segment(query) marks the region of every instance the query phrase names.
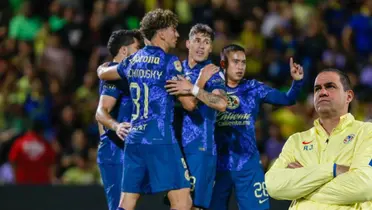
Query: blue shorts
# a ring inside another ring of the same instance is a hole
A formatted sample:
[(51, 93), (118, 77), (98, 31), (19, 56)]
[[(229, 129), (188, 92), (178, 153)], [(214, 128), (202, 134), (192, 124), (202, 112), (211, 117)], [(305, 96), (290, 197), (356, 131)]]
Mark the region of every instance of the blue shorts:
[(259, 156), (253, 156), (249, 162), (245, 164), (249, 164), (249, 169), (244, 170), (240, 171), (218, 171), (216, 175), (216, 182), (213, 191), (213, 195), (210, 210), (228, 210), (228, 203), (233, 187), (235, 190), (235, 196), (240, 210), (247, 210), (251, 209), (258, 210), (265, 210), (270, 208), (270, 199), (266, 187), (264, 180), (264, 173), (261, 165)]
[(180, 189), (185, 188), (190, 188), (189, 173), (178, 144), (151, 145), (139, 144), (126, 144), (124, 151), (124, 160), (122, 192), (135, 193), (144, 193), (143, 189), (146, 189), (146, 193), (151, 194), (160, 192)]
[(191, 154), (185, 154), (185, 157), (190, 173), (191, 190), (193, 201), (193, 206), (203, 208), (209, 208), (212, 196), (213, 191), (213, 187), (215, 179), (217, 158), (215, 155), (210, 154), (206, 154), (202, 152)]
[(123, 166), (122, 163), (116, 164), (109, 164), (99, 163), (98, 165), (100, 171), (106, 197), (109, 209), (110, 210), (116, 210), (119, 205), (121, 193), (121, 188), (123, 169), (122, 171)]

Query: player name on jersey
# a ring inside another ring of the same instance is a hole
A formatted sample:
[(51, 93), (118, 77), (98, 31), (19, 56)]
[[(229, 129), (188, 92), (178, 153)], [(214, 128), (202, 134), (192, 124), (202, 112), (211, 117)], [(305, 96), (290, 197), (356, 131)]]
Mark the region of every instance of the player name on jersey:
[(132, 69), (127, 72), (127, 77), (132, 78), (139, 78), (156, 79), (160, 79), (163, 73), (163, 72), (155, 70), (151, 70), (137, 69)]

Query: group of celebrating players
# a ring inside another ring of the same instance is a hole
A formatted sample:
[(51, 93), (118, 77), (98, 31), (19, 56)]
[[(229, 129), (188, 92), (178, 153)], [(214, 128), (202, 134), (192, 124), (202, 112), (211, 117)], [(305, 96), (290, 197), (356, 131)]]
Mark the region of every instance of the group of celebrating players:
[[(214, 32), (208, 25), (197, 24), (191, 28), (186, 45), (188, 49), (188, 59), (182, 62), (175, 56), (168, 53), (170, 49), (175, 48), (179, 35), (176, 29), (178, 24), (177, 16), (169, 10), (156, 9), (147, 13), (142, 19), (139, 30), (121, 30), (113, 32), (108, 42), (108, 48), (113, 57), (113, 61), (100, 66), (97, 71), (100, 82), (100, 99), (96, 115), (100, 128), (101, 139), (98, 151), (98, 162), (110, 210), (134, 210), (137, 202), (141, 194), (150, 194), (166, 191), (172, 209), (182, 210), (199, 209), (228, 210), (228, 200), (234, 187), (239, 209), (269, 209), (269, 196), (266, 190), (263, 171), (255, 138), (255, 123), (261, 103), (281, 105), (294, 105), (303, 84), (303, 68), (290, 59), (290, 73), (294, 81), (289, 92), (281, 92), (255, 80), (243, 79), (246, 66), (245, 48), (232, 44), (224, 47), (221, 53), (220, 67), (216, 66), (208, 59), (211, 52)], [(177, 102), (183, 106), (182, 132), (181, 145), (177, 141), (173, 127), (174, 109)]]

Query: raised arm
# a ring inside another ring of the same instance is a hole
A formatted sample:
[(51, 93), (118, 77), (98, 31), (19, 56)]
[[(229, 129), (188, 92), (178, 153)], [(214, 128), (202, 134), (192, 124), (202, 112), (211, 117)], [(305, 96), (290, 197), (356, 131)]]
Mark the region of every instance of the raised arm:
[(266, 96), (264, 99), (264, 102), (267, 103), (277, 105), (294, 105), (303, 85), (303, 80), (297, 80), (299, 81), (294, 80), (292, 83), (292, 85), (289, 91), (285, 92), (282, 92), (276, 89), (272, 89)]
[(261, 92), (267, 92), (267, 93), (263, 99), (263, 102), (276, 105), (294, 105), (303, 85), (304, 81), (303, 80), (304, 75), (303, 68), (302, 66), (296, 63), (294, 63), (293, 58), (290, 58), (290, 62), (289, 63), (291, 76), (293, 80), (292, 85), (289, 91), (285, 93), (262, 84), (260, 88), (264, 90)]

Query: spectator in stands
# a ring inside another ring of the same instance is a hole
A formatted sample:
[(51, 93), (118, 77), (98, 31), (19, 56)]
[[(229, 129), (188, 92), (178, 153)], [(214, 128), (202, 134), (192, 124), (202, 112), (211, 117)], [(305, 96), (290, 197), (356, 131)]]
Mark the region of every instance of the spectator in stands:
[(44, 129), (43, 126), (44, 126), (42, 122), (34, 121), (31, 130), (27, 132), (16, 140), (12, 146), (10, 152), (9, 157), (9, 161), (12, 165), (15, 173), (15, 179), (17, 184), (48, 184), (52, 183), (55, 179), (55, 153), (50, 145), (43, 136)]

